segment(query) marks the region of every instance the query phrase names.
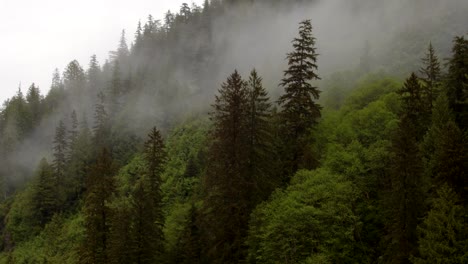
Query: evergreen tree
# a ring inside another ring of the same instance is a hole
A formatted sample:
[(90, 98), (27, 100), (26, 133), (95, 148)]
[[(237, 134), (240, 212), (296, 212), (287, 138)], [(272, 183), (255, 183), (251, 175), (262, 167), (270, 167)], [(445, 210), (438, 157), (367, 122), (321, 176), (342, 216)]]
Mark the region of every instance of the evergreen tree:
[[(139, 256), (147, 255), (145, 258), (151, 258), (148, 252), (152, 252), (152, 257), (160, 257), (163, 252), (164, 239), (162, 231), (164, 220), (162, 209), (162, 199), (161, 186), (162, 182), (161, 175), (163, 171), (167, 156), (163, 140), (160, 131), (154, 127), (148, 135), (148, 139), (144, 144), (144, 157), (146, 162), (147, 170), (146, 176), (141, 181), (134, 194), (137, 212), (139, 217), (140, 225), (140, 232), (148, 232), (146, 225), (151, 226), (151, 238), (140, 238)], [(145, 239), (146, 241), (140, 240)]]
[(88, 93), (95, 94), (96, 94), (100, 85), (100, 80), (101, 70), (99, 64), (97, 60), (97, 56), (96, 55), (92, 55), (89, 64), (89, 68), (88, 68), (86, 76), (87, 82)]
[(422, 223), (418, 228), (419, 246), (418, 245), (419, 255), (411, 257), (411, 262), (415, 264), (423, 264), (430, 263), (445, 264), (468, 263), (468, 231), (463, 214), (463, 208), (459, 203), (457, 196), (445, 183), (437, 192), (438, 196), (434, 199), (432, 208)]
[(431, 179), (433, 188), (448, 183), (451, 188), (461, 197), (468, 195), (468, 181), (466, 178), (466, 172), (468, 168), (468, 142), (466, 137), (456, 124), (446, 96), (442, 93), (437, 99), (434, 105), (432, 119), (432, 124), (423, 142), (422, 147), (425, 162), (426, 174)]
[(86, 183), (86, 196), (84, 202), (83, 212), (85, 219), (85, 237), (81, 249), (81, 263), (108, 263), (109, 260), (108, 255), (110, 227), (110, 220), (112, 216), (112, 212), (109, 203), (114, 191), (114, 183), (113, 178), (115, 171), (112, 159), (108, 150), (103, 149), (98, 156), (95, 164), (91, 168)]
[(50, 113), (57, 109), (62, 101), (63, 101), (64, 93), (64, 86), (58, 69), (55, 69), (53, 75), (51, 87), (45, 99), (44, 106), (46, 113)]
[(315, 45), (315, 39), (312, 34), (312, 26), (310, 20), (306, 20), (300, 23), (299, 32), (299, 37), (293, 40), (293, 45), (294, 51), (287, 55), (289, 68), (285, 72), (284, 77), (281, 83), (285, 90), (285, 94), (280, 97), (278, 102), (282, 107), (281, 113), (283, 125), (284, 150), (286, 159), (285, 164), (285, 174), (291, 175), (299, 168), (304, 155), (305, 139), (310, 128), (314, 126), (320, 117), (321, 106), (315, 101), (319, 99), (320, 92), (318, 88), (309, 83), (311, 81), (320, 79), (316, 73), (317, 67), (317, 55)]
[(417, 143), (417, 130), (411, 119), (406, 116), (400, 121), (398, 130), (392, 141), (392, 150), (393, 154), (392, 165), (390, 169), (390, 188), (388, 193), (386, 193), (384, 202), (387, 210), (386, 215), (386, 228), (388, 233), (386, 243), (386, 258), (388, 263), (408, 263), (410, 255), (414, 253), (417, 245), (416, 227), (420, 218), (424, 212), (424, 203), (425, 197), (422, 177), (423, 173), (422, 163)]
[(110, 114), (115, 117), (115, 115), (117, 115), (120, 110), (122, 104), (123, 88), (123, 84), (121, 79), (121, 75), (120, 64), (119, 60), (115, 60), (112, 74), (112, 78), (110, 84), (109, 90), (110, 104)]
[(422, 77), (420, 78), (424, 84), (423, 87), (423, 99), (425, 100), (427, 112), (430, 113), (434, 102), (438, 96), (441, 82), (441, 70), (439, 61), (434, 49), (431, 42), (430, 43), (425, 57), (422, 61), (424, 65), (420, 70)]
[(85, 180), (90, 164), (92, 152), (92, 137), (91, 132), (84, 117), (79, 126), (78, 132), (75, 139), (69, 136), (68, 166), (66, 170), (67, 180), (67, 199), (70, 206), (76, 205), (84, 191), (85, 187)]
[(54, 144), (53, 151), (53, 155), (54, 159), (53, 162), (53, 166), (57, 180), (58, 183), (61, 184), (63, 180), (66, 168), (67, 162), (67, 152), (68, 148), (67, 135), (67, 130), (65, 125), (62, 119), (56, 129), (55, 135), (53, 143)]
[(53, 215), (56, 211), (58, 207), (59, 203), (57, 195), (56, 181), (53, 175), (53, 169), (49, 164), (46, 159), (42, 159), (40, 162), (36, 178), (32, 200), (33, 206), (33, 210), (36, 215), (36, 221), (38, 221), (39, 226), (44, 227), (46, 223), (50, 221)]
[(248, 159), (247, 136), (248, 123), (249, 93), (246, 82), (241, 77), (236, 70), (223, 85), (215, 99), (211, 116), (214, 128), (211, 132), (212, 144), (210, 148), (208, 166), (204, 183), (204, 189), (207, 195), (204, 204), (205, 235), (207, 235), (208, 244), (207, 253), (212, 262), (225, 263), (237, 263), (245, 258), (245, 250), (243, 243), (246, 236), (250, 202), (249, 198), (253, 184), (252, 179), (246, 173)]
[(42, 117), (42, 101), (43, 99), (40, 93), (40, 91), (38, 87), (36, 87), (34, 83), (30, 86), (30, 87), (26, 96), (27, 106), (28, 104), (28, 113), (30, 120), (30, 130), (36, 128), (39, 124)]
[(63, 74), (63, 78), (64, 84), (66, 89), (69, 89), (77, 94), (77, 90), (83, 89), (84, 88), (85, 80), (85, 75), (83, 70), (78, 61), (74, 60), (67, 65), (67, 66)]
[(454, 40), (454, 45), (452, 49), (453, 55), (449, 62), (449, 68), (447, 84), (447, 95), (449, 100), (449, 104), (455, 115), (455, 119), (458, 126), (464, 131), (467, 129), (468, 125), (468, 41), (463, 37), (456, 37)]
[[(273, 147), (273, 139), (271, 123), (272, 115), (272, 106), (269, 100), (268, 94), (262, 83), (262, 79), (255, 70), (251, 71), (247, 86), (249, 91), (248, 99), (249, 107), (247, 111), (248, 119), (247, 130), (249, 155), (248, 162), (248, 173), (255, 181), (255, 189), (253, 194), (258, 194), (260, 200), (267, 198), (271, 192), (278, 184), (277, 179), (274, 178), (275, 173), (273, 164), (275, 155)], [(251, 201), (255, 203), (256, 198)]]
[(196, 208), (193, 203), (190, 208), (189, 214), (187, 219), (179, 242), (178, 241), (177, 249), (178, 251), (174, 263), (193, 264), (201, 263), (201, 253), (200, 236), (201, 238), (200, 230), (197, 223), (197, 212)]
[(98, 101), (95, 106), (94, 121), (93, 131), (94, 137), (94, 142), (95, 146), (108, 147), (109, 145), (110, 127), (108, 114), (105, 107), (105, 96), (101, 91), (98, 95)]
[[(156, 193), (151, 193), (152, 189), (148, 178), (142, 176), (136, 183), (132, 193), (131, 212), (133, 216), (132, 233), (132, 237), (134, 242), (133, 247), (133, 257), (136, 263), (157, 263), (161, 261), (163, 252), (164, 242), (164, 237), (162, 231), (163, 224), (162, 213), (162, 205), (161, 200), (157, 201), (154, 198)], [(159, 189), (157, 193), (161, 193)]]
[(416, 139), (418, 142), (422, 137), (427, 129), (428, 124), (425, 122), (428, 118), (427, 108), (425, 105), (423, 97), (423, 89), (420, 84), (418, 78), (415, 73), (412, 73), (410, 77), (406, 80), (402, 88), (398, 92), (399, 95), (402, 102), (402, 117), (407, 119), (414, 124)]

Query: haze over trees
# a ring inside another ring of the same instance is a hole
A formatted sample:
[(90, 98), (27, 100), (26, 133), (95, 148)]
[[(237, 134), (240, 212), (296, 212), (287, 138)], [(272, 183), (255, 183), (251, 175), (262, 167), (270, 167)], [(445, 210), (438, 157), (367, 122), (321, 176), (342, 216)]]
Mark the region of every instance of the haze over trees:
[[(365, 49), (351, 67), (322, 72), (322, 52), (324, 31), (303, 13), (298, 21), (286, 21), (296, 29), (291, 38), (278, 29), (274, 40), (258, 38), (248, 40), (267, 49), (268, 41), (286, 41), (288, 50), (271, 57), (271, 67), (250, 65), (264, 53), (257, 49), (240, 51), (233, 56), (227, 53), (248, 37), (241, 34), (222, 39), (224, 26), (232, 24), (247, 31), (263, 22), (251, 14), (263, 7), (265, 12), (280, 14), (317, 5), (316, 1), (206, 1), (202, 6), (185, 4), (175, 13), (168, 11), (161, 22), (149, 15), (146, 22), (138, 24), (132, 40), (128, 41), (124, 30), (116, 48), (102, 65), (93, 55), (86, 69), (77, 61), (70, 62), (61, 74), (56, 69), (48, 95), (43, 95), (33, 83), (24, 94), (21, 89), (0, 108), (1, 244), (0, 263), (468, 263), (468, 227), (466, 223), (468, 180), (467, 98), (468, 94), (468, 37), (455, 30), (465, 25), (466, 16), (460, 16), (457, 9), (447, 21), (458, 35), (447, 35), (443, 25), (433, 24), (424, 25), (434, 38), (415, 29), (395, 35), (393, 54), (373, 53), (370, 42), (362, 39)], [(370, 1), (356, 1), (346, 5), (353, 12), (368, 11)], [(416, 60), (406, 54), (419, 54)], [(225, 65), (235, 65), (226, 72)]]

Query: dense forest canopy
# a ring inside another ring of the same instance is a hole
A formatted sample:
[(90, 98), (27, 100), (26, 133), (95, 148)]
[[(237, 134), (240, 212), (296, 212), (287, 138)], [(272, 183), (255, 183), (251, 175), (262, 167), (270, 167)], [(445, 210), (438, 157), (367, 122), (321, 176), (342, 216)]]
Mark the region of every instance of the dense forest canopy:
[(201, 5), (183, 3), (178, 11), (168, 11), (162, 19), (151, 17), (138, 23), (133, 34), (123, 31), (120, 40), (104, 62), (92, 55), (86, 64), (73, 60), (65, 68), (54, 72), (50, 90), (44, 95), (34, 83), (6, 101), (0, 110), (1, 248), (0, 263), (468, 263), (468, 175), (468, 69), (467, 2), (453, 0), (371, 1), (327, 1), (207, 0)]

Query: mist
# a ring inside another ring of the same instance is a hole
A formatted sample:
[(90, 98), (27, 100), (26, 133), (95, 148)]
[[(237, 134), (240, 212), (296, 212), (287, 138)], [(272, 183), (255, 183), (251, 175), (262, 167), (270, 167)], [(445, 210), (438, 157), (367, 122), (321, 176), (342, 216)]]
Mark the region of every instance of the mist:
[[(291, 41), (297, 35), (299, 22), (305, 19), (311, 19), (319, 55), (318, 74), (323, 79), (336, 72), (357, 68), (365, 51), (373, 58), (370, 71), (383, 71), (396, 76), (404, 76), (418, 69), (418, 62), (428, 44), (432, 42), (441, 58), (447, 57), (450, 52), (451, 40), (454, 36), (466, 34), (468, 30), (468, 2), (464, 0), (446, 0), (381, 1), (363, 0), (348, 1), (342, 0), (322, 0), (279, 4), (259, 2), (237, 6), (212, 16), (209, 26), (209, 35), (183, 31), (195, 29), (189, 25), (181, 25), (176, 34), (170, 36), (172, 45), (155, 40), (154, 44), (147, 44), (140, 53), (131, 55), (128, 61), (121, 63), (122, 80), (131, 80), (136, 88), (124, 95), (122, 101), (124, 105), (120, 117), (125, 122), (125, 129), (142, 138), (153, 125), (160, 127), (167, 135), (180, 120), (195, 115), (204, 115), (209, 112), (217, 90), (228, 75), (237, 69), (244, 78), (255, 67), (263, 78), (273, 100), (283, 91), (278, 85), (287, 66), (286, 54), (292, 50)], [(53, 113), (42, 120), (40, 125), (5, 159), (9, 166), (22, 169), (20, 175), (32, 175), (41, 157), (51, 157), (51, 149), (55, 128), (61, 119), (68, 123), (70, 114), (74, 110), (92, 126), (97, 93), (101, 91), (107, 94), (112, 70), (112, 60), (105, 66), (105, 61), (100, 60), (103, 71), (101, 85), (96, 91), (68, 92), (65, 100)], [(127, 33), (127, 43), (134, 42), (133, 35)], [(410, 41), (405, 39), (409, 32), (414, 36)], [(81, 63), (82, 68), (87, 68), (87, 63)], [(14, 180), (19, 175), (8, 175)], [(134, 32), (133, 28), (126, 32)], [(322, 90), (327, 88), (319, 86)]]

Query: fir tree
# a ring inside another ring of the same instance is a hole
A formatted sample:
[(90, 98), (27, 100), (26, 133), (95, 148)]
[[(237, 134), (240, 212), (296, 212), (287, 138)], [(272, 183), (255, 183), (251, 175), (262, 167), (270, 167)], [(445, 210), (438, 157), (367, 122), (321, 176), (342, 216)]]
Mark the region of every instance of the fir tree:
[(321, 106), (316, 102), (319, 98), (320, 90), (309, 82), (320, 79), (316, 72), (317, 68), (317, 55), (315, 45), (315, 39), (312, 34), (312, 26), (310, 20), (306, 20), (300, 23), (299, 32), (299, 37), (293, 40), (293, 45), (294, 51), (287, 55), (289, 68), (285, 71), (283, 79), (281, 83), (285, 90), (285, 94), (280, 97), (278, 102), (282, 107), (281, 113), (283, 125), (283, 137), (285, 141), (286, 151), (285, 157), (288, 157), (286, 163), (285, 173), (291, 175), (299, 168), (304, 154), (305, 137), (310, 129), (317, 123), (321, 115)]

